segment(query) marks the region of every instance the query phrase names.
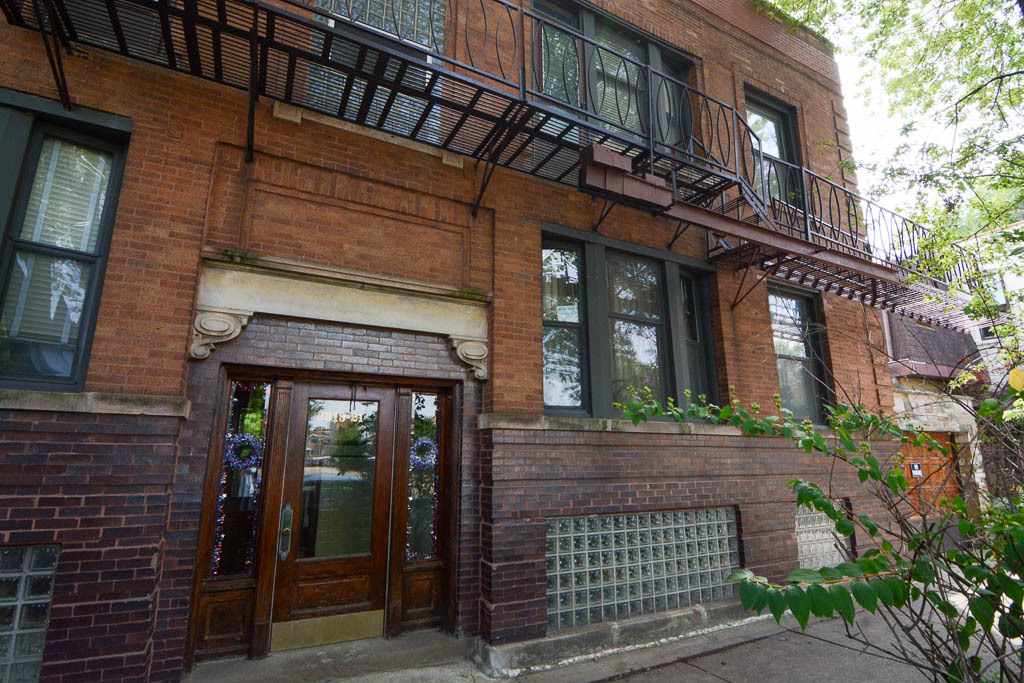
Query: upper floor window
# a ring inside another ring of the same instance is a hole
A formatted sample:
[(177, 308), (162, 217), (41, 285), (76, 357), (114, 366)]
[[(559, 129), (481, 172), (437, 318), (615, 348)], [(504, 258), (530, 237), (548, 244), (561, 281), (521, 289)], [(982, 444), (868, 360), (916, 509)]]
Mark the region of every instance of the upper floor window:
[(7, 386), (80, 389), (84, 383), (85, 366), (94, 325), (121, 174), (122, 156), (120, 146), (70, 130), (40, 123), (31, 124), (31, 116), (12, 110), (0, 110), (0, 118), (21, 119), (28, 136), (15, 141), (19, 152), (1, 161), (0, 165), (20, 164), (20, 170), (2, 169), (10, 176), (20, 175), (13, 201), (2, 216), (8, 226), (4, 237), (0, 305), (0, 380)]
[(549, 412), (612, 417), (612, 403), (629, 399), (628, 387), (649, 387), (660, 402), (689, 388), (695, 394), (709, 394), (713, 383), (707, 331), (707, 307), (701, 279), (681, 269), (677, 262), (608, 247), (603, 244), (546, 240), (542, 252), (542, 291), (544, 402)]
[(782, 405), (793, 413), (793, 418), (798, 421), (807, 419), (820, 425), (824, 420), (823, 405), (828, 395), (828, 386), (824, 372), (825, 361), (820, 340), (821, 329), (817, 319), (816, 299), (781, 288), (772, 287), (769, 291), (769, 303), (774, 344)]
[[(800, 182), (799, 173), (800, 157), (798, 152), (795, 110), (782, 103), (748, 88), (745, 92), (746, 106), (746, 121), (761, 143), (761, 150), (766, 156), (763, 167), (755, 167), (755, 183), (760, 191), (765, 192), (772, 198), (794, 203), (799, 193)], [(786, 162), (780, 165), (776, 160)]]
[[(550, 0), (534, 0), (533, 9), (542, 18), (533, 29), (535, 87), (546, 96), (586, 112), (614, 132), (645, 135), (651, 124), (658, 141), (673, 145), (689, 140), (692, 124), (689, 102), (683, 90), (692, 61), (609, 16), (569, 3)], [(650, 79), (645, 72), (645, 64), (655, 70)], [(652, 117), (649, 111), (651, 101), (656, 109)]]

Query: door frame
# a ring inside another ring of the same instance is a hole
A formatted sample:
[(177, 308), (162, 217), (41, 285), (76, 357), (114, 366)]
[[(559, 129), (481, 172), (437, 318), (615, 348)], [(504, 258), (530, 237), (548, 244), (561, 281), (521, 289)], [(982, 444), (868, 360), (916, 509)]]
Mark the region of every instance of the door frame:
[[(278, 484), (276, 501), (264, 495), (257, 518), (256, 561), (252, 577), (241, 579), (214, 579), (209, 576), (221, 468), (223, 464), (223, 438), (218, 438), (226, 431), (227, 405), (232, 380), (271, 382), (270, 422), (263, 475), (264, 481), (281, 481), (285, 474), (286, 444), (294, 426), (291, 419), (294, 384), (304, 382), (391, 389), (395, 390), (395, 428), (393, 472), (404, 462), (407, 468), (408, 453), (400, 454), (411, 423), (411, 393), (416, 392), (437, 393), (443, 407), (440, 427), (443, 443), (439, 453), (439, 505), (438, 560), (443, 566), (439, 604), (438, 630), (453, 634), (456, 622), (456, 583), (459, 540), (457, 535), (461, 477), (461, 381), (455, 380), (323, 372), (222, 363), (219, 370), (202, 492), (185, 655), (185, 671), (192, 670), (198, 653), (203, 659), (243, 654), (254, 660), (269, 655), (275, 585), (277, 578), (277, 543), (284, 486)], [(239, 593), (249, 592), (249, 611), (242, 626), (248, 633), (248, 645), (221, 652), (212, 650), (198, 651), (201, 635), (198, 631), (201, 602), (232, 591)], [(395, 542), (395, 532), (405, 533), (393, 513), (389, 522), (389, 543), (385, 597), (385, 638), (401, 634), (403, 609), (400, 585), (405, 564), (404, 543)], [(392, 500), (397, 499), (396, 482), (392, 479)]]

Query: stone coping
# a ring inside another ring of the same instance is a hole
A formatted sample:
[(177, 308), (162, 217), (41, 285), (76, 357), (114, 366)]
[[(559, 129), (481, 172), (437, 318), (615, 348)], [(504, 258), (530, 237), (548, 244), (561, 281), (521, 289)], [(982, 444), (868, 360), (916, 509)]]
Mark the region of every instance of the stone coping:
[(137, 415), (176, 417), (188, 418), (190, 410), (190, 401), (184, 397), (155, 395), (94, 392), (83, 392), (79, 393), (0, 389), (0, 409), (16, 410)]
[(732, 436), (744, 436), (740, 430), (730, 425), (716, 425), (698, 422), (679, 422), (664, 420), (656, 420), (633, 425), (631, 421), (624, 419), (590, 418), (545, 416), (528, 416), (488, 413), (478, 416), (478, 429), (542, 430), (662, 434), (678, 434)]

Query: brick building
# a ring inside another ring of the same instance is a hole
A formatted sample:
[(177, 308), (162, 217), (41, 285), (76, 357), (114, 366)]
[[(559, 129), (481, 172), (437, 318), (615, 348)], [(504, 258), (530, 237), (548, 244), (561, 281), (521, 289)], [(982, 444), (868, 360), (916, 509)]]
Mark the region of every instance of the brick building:
[[(5, 227), (0, 325), (0, 674), (56, 680), (179, 679), (199, 661), (430, 628), (495, 645), (541, 638), (591, 624), (730, 603), (724, 577), (740, 563), (774, 579), (830, 549), (799, 548), (797, 530), (818, 523), (798, 516), (786, 479), (829, 476), (822, 463), (774, 441), (702, 424), (622, 425), (611, 408), (629, 386), (651, 386), (660, 398), (695, 392), (771, 406), (776, 393), (801, 417), (821, 422), (821, 405), (836, 396), (892, 411), (893, 399), (879, 310), (890, 309), (939, 324), (962, 325), (925, 297), (943, 282), (904, 283), (922, 229), (857, 197), (845, 165), (850, 149), (835, 62), (826, 41), (732, 1), (414, 1), (0, 0), (0, 211)], [(865, 511), (872, 501), (850, 485), (850, 507)]]

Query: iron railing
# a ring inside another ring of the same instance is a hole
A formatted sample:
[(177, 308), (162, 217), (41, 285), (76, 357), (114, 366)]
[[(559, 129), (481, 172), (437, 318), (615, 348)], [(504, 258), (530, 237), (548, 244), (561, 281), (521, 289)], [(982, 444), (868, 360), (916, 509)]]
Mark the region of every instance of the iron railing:
[[(764, 154), (759, 140), (735, 107), (698, 90), (680, 79), (525, 7), (503, 0), (314, 0), (0, 0), (8, 22), (53, 33), (62, 43), (80, 42), (248, 90), (251, 97), (265, 96), (560, 182), (577, 184), (583, 150), (596, 142), (632, 159), (634, 170), (657, 174), (673, 188), (676, 200), (700, 205), (784, 234), (909, 275), (922, 254), (928, 230), (820, 175)], [(949, 282), (970, 268), (967, 255), (937, 279)]]

